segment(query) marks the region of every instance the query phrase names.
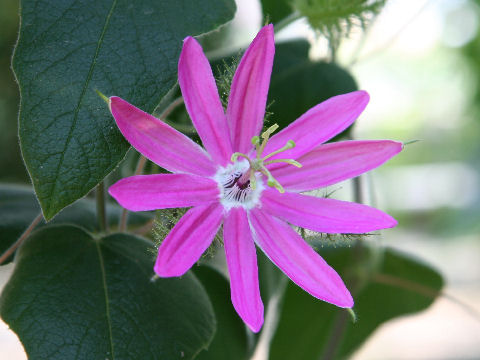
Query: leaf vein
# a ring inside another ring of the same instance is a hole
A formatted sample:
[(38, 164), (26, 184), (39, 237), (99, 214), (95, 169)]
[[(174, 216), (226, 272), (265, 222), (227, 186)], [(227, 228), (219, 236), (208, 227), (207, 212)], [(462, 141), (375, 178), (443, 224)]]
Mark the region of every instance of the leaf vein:
[[(54, 195), (57, 187), (58, 181), (58, 176), (64, 160), (66, 151), (69, 144), (72, 138), (78, 117), (79, 112), (89, 83), (93, 75), (93, 73), (101, 46), (102, 46), (104, 37), (114, 10), (118, 0), (113, 0), (111, 7), (107, 16), (101, 33), (98, 41), (96, 49), (90, 68), (77, 105), (75, 109), (72, 123), (70, 127), (69, 133), (65, 142), (65, 145), (57, 167), (56, 172), (54, 184), (52, 189), (49, 195), (49, 199)], [(50, 210), (45, 212), (49, 215), (53, 203), (49, 202), (48, 210)]]

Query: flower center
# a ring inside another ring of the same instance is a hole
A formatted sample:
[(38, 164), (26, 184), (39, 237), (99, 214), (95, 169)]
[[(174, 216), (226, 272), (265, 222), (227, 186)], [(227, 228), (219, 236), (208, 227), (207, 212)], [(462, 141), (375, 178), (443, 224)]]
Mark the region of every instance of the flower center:
[(237, 152), (232, 155), (231, 160), (235, 164), (240, 156), (248, 160), (249, 167), (246, 172), (242, 174), (240, 178), (237, 180), (240, 184), (244, 184), (248, 181), (252, 189), (256, 189), (258, 179), (260, 175), (258, 173), (264, 174), (267, 178), (267, 185), (276, 188), (280, 193), (284, 193), (285, 191), (281, 184), (277, 181), (266, 167), (269, 164), (282, 162), (290, 164), (299, 168), (303, 166), (298, 162), (292, 159), (276, 159), (267, 161), (268, 159), (277, 154), (295, 147), (295, 142), (292, 140), (287, 141), (286, 145), (279, 149), (267, 155), (262, 158), (261, 156), (269, 139), (270, 135), (278, 129), (278, 125), (274, 124), (261, 134), (262, 143), (259, 136), (252, 137), (252, 143), (256, 148), (256, 158), (252, 160), (245, 154)]
[[(260, 195), (264, 188), (263, 181), (260, 174), (254, 176), (256, 186), (254, 190), (251, 185), (251, 178), (249, 172), (250, 165), (248, 161), (244, 160), (240, 160), (223, 168), (223, 167), (218, 170), (213, 179), (217, 182), (220, 192), (220, 201), (224, 207), (228, 210), (235, 207), (242, 207), (248, 210), (253, 208), (259, 203)], [(246, 178), (245, 174), (249, 174)]]

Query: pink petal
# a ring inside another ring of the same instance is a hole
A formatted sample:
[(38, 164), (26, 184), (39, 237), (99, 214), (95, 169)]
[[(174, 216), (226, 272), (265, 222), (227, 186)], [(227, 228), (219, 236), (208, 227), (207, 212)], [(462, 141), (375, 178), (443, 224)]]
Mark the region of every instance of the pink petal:
[(359, 116), (366, 106), (369, 100), (369, 96), (367, 92), (363, 91), (357, 91), (346, 94), (335, 96), (321, 103), (309, 110), (298, 119), (287, 127), (271, 138), (262, 155), (266, 155), (284, 146), (289, 140), (293, 140), (296, 145), (295, 147), (272, 157), (271, 159), (282, 158), (297, 159), (304, 154), (338, 134), (352, 124)]
[(285, 223), (273, 217), (258, 209), (250, 210), (249, 217), (252, 225), (255, 231), (254, 235), (256, 243), (275, 264), (294, 282), (303, 289), (315, 297), (341, 307), (349, 308), (353, 306), (353, 300), (348, 290), (339, 275), (289, 226)]
[(328, 233), (366, 233), (381, 229), (394, 227), (397, 223), (391, 216), (377, 209), (361, 204), (326, 198), (322, 198), (286, 192), (282, 194), (275, 190), (271, 189), (267, 189), (262, 194), (262, 210), (278, 218), (297, 226), (319, 232)]
[(196, 206), (187, 212), (173, 228), (160, 246), (156, 262), (154, 266), (154, 270), (160, 277), (168, 277), (181, 276), (193, 266), (211, 243), (221, 224), (223, 208), (218, 204)]
[(387, 140), (380, 140), (376, 141), (349, 141), (330, 143), (321, 145), (313, 150), (298, 158), (297, 161), (303, 165), (302, 168), (296, 168), (288, 164), (283, 164), (272, 171), (273, 176), (281, 183), (284, 188), (290, 191), (302, 192), (316, 189), (340, 182), (346, 179), (352, 178), (379, 166), (398, 153), (402, 150), (403, 144), (398, 142)]
[(113, 197), (125, 208), (132, 211), (144, 211), (167, 208), (186, 207), (195, 206), (207, 203), (218, 201), (219, 193), (218, 185), (214, 180), (196, 175), (186, 174), (159, 174), (155, 175), (146, 175), (134, 176), (122, 179), (109, 188), (109, 193)]
[(225, 166), (230, 159), (232, 152), (229, 130), (224, 112), (210, 65), (199, 44), (193, 37), (187, 37), (184, 42), (178, 66), (178, 73), (179, 83), (185, 103), (188, 112), (205, 148), (211, 156), (215, 163)]
[(252, 148), (251, 138), (259, 133), (262, 128), (273, 61), (275, 51), (273, 25), (270, 24), (262, 28), (243, 56), (234, 76), (232, 83), (227, 112), (227, 117), (230, 128), (231, 137), (234, 151), (237, 152), (248, 153)]
[(145, 156), (160, 166), (171, 172), (190, 173), (198, 175), (209, 176), (213, 175), (216, 170), (215, 166), (207, 154), (200, 146), (184, 135), (151, 115), (144, 112), (118, 97), (110, 97), (110, 108), (113, 115), (121, 132), (133, 147)]
[(253, 332), (257, 332), (261, 329), (264, 320), (263, 317), (264, 307), (260, 295), (256, 251), (246, 213), (243, 208), (232, 208), (224, 220), (224, 243), (227, 263), (230, 275), (231, 293), (232, 302), (235, 309), (242, 319), (249, 327)]

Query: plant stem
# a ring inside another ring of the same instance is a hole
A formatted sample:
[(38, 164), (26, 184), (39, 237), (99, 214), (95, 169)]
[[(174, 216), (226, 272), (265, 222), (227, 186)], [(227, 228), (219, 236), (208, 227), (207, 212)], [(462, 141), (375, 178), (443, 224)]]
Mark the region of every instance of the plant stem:
[(103, 232), (108, 232), (107, 217), (106, 212), (105, 199), (105, 195), (104, 182), (102, 181), (97, 185), (95, 193), (96, 193), (96, 199), (97, 217), (100, 229)]
[[(348, 311), (343, 311), (338, 314), (334, 322), (331, 334), (324, 352), (323, 353), (321, 359), (333, 359), (335, 358), (343, 337), (345, 331), (347, 327), (347, 324), (349, 317)], [(353, 198), (356, 203), (363, 203), (364, 198), (363, 194), (362, 183), (360, 176), (353, 178)], [(353, 248), (353, 258), (356, 263), (361, 256), (362, 248), (360, 241), (357, 241)], [(355, 293), (358, 289), (359, 285), (359, 281), (358, 277), (354, 277), (350, 283), (349, 286), (351, 293)]]
[[(128, 210), (124, 208), (121, 215), (119, 226), (119, 230), (120, 232), (124, 232), (126, 230), (128, 217)], [(139, 175), (142, 173), (147, 160), (146, 156), (140, 155), (136, 168), (134, 176), (135, 175)]]
[(301, 18), (303, 16), (297, 11), (296, 11), (292, 13), (291, 14), (280, 21), (275, 25), (275, 32), (277, 33), (295, 21)]
[(184, 100), (183, 97), (179, 97), (175, 99), (174, 99), (171, 104), (170, 103), (167, 107), (159, 116), (160, 119), (163, 120), (170, 115), (172, 111), (182, 104), (183, 104)]
[(23, 242), (30, 234), (43, 218), (42, 214), (40, 213), (39, 213), (32, 222), (23, 233), (16, 242), (11, 245), (0, 257), (0, 264), (4, 263), (15, 251)]

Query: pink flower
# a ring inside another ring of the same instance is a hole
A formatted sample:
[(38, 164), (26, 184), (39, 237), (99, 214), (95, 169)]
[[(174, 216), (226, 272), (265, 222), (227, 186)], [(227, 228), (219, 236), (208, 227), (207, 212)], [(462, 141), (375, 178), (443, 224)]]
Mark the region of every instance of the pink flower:
[(360, 204), (299, 194), (330, 185), (359, 175), (382, 164), (402, 150), (402, 144), (394, 141), (350, 141), (322, 144), (352, 124), (367, 105), (370, 96), (362, 90), (334, 97), (312, 108), (289, 126), (270, 138), (275, 126), (261, 134), (274, 53), (273, 25), (263, 28), (246, 51), (234, 76), (226, 114), (223, 109), (209, 63), (197, 41), (190, 36), (185, 39), (178, 67), (179, 82), (188, 112), (203, 143), (204, 149), (168, 125), (117, 97), (110, 97), (110, 108), (120, 130), (133, 147), (152, 161), (172, 173), (129, 177), (119, 181), (109, 189), (110, 194), (124, 207), (135, 212), (166, 208), (191, 207), (161, 243), (154, 269), (160, 277), (181, 276), (192, 267), (209, 246), (222, 223), (226, 258), (230, 277), (232, 302), (239, 315), (254, 333), (259, 331), (263, 323), (263, 306), (260, 295), (255, 244), (296, 284), (315, 297), (341, 307), (353, 307), (353, 299), (339, 276), (297, 233), (289, 224), (324, 233), (363, 233), (395, 226), (396, 222), (392, 217), (376, 209)]

